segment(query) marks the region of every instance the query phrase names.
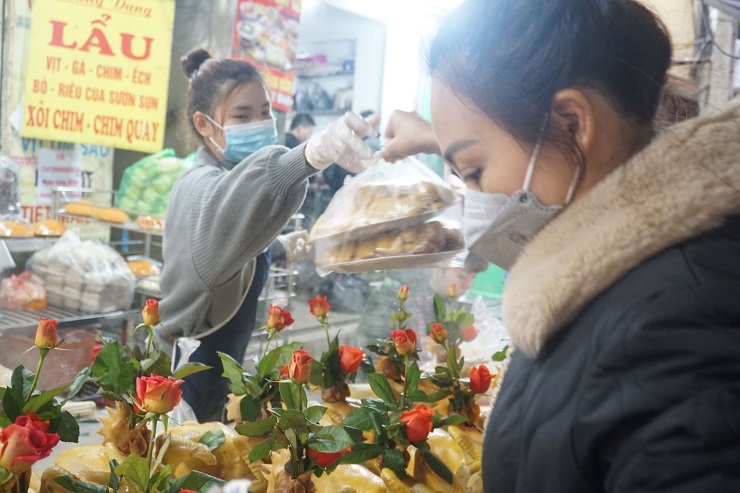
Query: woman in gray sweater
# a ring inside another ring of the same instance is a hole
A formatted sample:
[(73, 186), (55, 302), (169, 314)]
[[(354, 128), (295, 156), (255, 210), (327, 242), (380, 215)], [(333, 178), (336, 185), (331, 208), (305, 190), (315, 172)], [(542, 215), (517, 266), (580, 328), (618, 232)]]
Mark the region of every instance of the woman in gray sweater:
[(227, 389), (217, 352), (225, 352), (241, 362), (255, 323), (258, 298), (267, 277), (270, 261), (267, 249), (304, 200), (308, 177), (334, 162), (349, 167), (372, 155), (361, 139), (373, 130), (359, 116), (349, 113), (303, 144), (291, 150), (276, 145), (277, 137), (268, 91), (258, 71), (245, 61), (212, 57), (200, 48), (183, 57), (182, 66), (190, 81), (188, 95), (188, 117), (202, 141), (194, 168), (182, 175), (173, 188), (167, 214), (163, 250), (164, 266), (161, 278), (163, 326), (157, 331), (158, 339), (167, 347), (173, 348), (178, 338), (192, 338), (200, 341), (200, 346), (189, 358), (209, 365), (214, 369), (190, 376), (183, 385), (183, 396), (200, 421), (219, 419), (226, 398)]

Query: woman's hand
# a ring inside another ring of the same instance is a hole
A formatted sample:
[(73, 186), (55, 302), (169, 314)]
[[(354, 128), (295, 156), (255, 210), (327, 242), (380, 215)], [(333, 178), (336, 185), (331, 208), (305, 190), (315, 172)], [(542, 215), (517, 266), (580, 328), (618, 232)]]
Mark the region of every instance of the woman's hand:
[(440, 154), (439, 145), (430, 123), (414, 112), (407, 112), (396, 110), (391, 116), (389, 123), (385, 131), (386, 144), (381, 152), (385, 161), (392, 162), (413, 155), (421, 153), (434, 154)]
[(332, 123), (325, 129), (312, 136), (306, 145), (304, 153), (307, 162), (314, 168), (320, 170), (326, 168), (334, 162), (351, 172), (356, 173), (363, 169), (359, 162), (372, 158), (372, 151), (363, 141), (363, 137), (374, 136), (373, 127), (355, 113), (348, 112), (338, 120)]

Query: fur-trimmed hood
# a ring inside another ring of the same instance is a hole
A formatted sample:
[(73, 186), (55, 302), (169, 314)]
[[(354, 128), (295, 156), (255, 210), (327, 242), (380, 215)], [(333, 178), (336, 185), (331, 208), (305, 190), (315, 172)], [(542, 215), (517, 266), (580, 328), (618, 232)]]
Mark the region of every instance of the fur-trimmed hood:
[(511, 334), (514, 346), (534, 358), (546, 340), (598, 295), (613, 284), (628, 271), (658, 252), (719, 226), (727, 216), (740, 211), (740, 97), (722, 111), (693, 119), (668, 130), (641, 152), (614, 171), (588, 193), (569, 206), (544, 228), (525, 249), (510, 272), (504, 292), (503, 307), (504, 322)]

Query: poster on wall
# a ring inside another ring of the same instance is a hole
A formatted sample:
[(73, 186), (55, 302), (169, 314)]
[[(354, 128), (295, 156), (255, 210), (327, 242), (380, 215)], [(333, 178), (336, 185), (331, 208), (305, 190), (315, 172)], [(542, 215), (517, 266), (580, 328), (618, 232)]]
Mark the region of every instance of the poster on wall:
[(25, 88), (25, 103), (22, 127), (23, 137), (74, 143), (87, 143), (145, 152), (156, 152), (163, 148), (175, 0), (33, 0), (32, 16)]
[(286, 112), (291, 111), (293, 104), (293, 86), (295, 57), (298, 44), (300, 5), (301, 0), (238, 0), (233, 36), (231, 54), (232, 58), (242, 59), (251, 63), (260, 70), (272, 94), (272, 105), (274, 109)]

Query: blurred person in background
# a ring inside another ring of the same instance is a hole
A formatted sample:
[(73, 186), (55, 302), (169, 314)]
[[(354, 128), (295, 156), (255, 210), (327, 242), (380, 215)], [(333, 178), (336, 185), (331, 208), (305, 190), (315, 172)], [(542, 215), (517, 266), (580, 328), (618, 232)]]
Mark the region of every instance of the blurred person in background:
[(312, 116), (306, 113), (299, 113), (294, 116), (291, 122), (290, 128), (288, 132), (285, 136), (285, 146), (292, 149), (305, 142), (310, 138), (314, 131), (316, 125)]

